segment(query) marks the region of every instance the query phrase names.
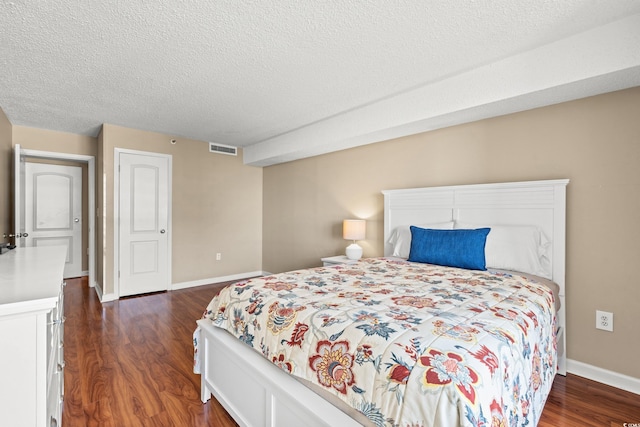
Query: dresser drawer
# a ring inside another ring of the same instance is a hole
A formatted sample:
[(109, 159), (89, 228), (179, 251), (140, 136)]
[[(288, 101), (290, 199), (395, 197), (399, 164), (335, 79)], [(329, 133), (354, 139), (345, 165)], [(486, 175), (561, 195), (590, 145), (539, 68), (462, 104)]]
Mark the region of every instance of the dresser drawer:
[(61, 418), (64, 388), (64, 344), (63, 340), (64, 334), (64, 298), (62, 288), (59, 297), (54, 309), (50, 313), (48, 317), (47, 330), (47, 392), (46, 427), (60, 426), (62, 422)]
[(47, 377), (50, 378), (52, 374), (57, 368), (57, 366), (63, 358), (61, 356), (61, 349), (63, 346), (63, 335), (65, 319), (63, 315), (63, 294), (61, 290), (57, 301), (54, 308), (47, 314), (47, 345), (46, 349), (47, 359)]
[(47, 333), (47, 341), (48, 345), (55, 346), (60, 339), (62, 334), (60, 326), (64, 323), (65, 319), (64, 314), (64, 300), (63, 293), (62, 289), (61, 289), (54, 307), (47, 315), (47, 322), (48, 326)]
[(61, 426), (62, 422), (61, 418), (63, 398), (60, 392), (63, 383), (64, 367), (62, 364), (58, 364), (47, 384), (48, 391), (47, 396), (47, 412), (45, 425), (48, 427)]

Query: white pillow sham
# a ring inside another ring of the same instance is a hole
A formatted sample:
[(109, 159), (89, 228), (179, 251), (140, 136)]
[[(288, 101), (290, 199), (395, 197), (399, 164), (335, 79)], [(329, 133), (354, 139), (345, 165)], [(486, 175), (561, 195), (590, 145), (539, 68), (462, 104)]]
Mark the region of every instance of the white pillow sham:
[[(393, 247), (393, 251), (392, 256), (408, 259), (411, 247), (411, 236), (410, 225), (405, 226), (399, 226), (394, 229), (388, 241)], [(410, 224), (417, 227), (429, 229), (437, 229), (452, 230), (455, 222), (451, 221), (427, 224)]]
[(487, 227), (491, 229), (486, 239), (485, 252), (486, 267), (515, 271), (532, 274), (551, 279), (551, 266), (548, 254), (551, 244), (544, 234), (537, 226), (523, 225), (496, 225), (467, 223), (455, 221), (455, 229), (474, 229)]

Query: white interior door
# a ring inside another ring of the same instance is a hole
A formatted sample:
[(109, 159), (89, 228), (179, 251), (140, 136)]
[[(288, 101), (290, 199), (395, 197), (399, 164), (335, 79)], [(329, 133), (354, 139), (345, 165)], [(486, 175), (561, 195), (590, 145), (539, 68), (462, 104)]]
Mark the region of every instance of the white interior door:
[(67, 246), (67, 257), (64, 272), (64, 278), (77, 277), (82, 276), (82, 168), (78, 166), (66, 166), (26, 162), (24, 166), (25, 174), (24, 203), (24, 233), (21, 239), (25, 246), (47, 246), (62, 245)]
[(170, 156), (159, 155), (118, 152), (119, 170), (118, 207), (118, 244), (119, 248), (118, 261), (119, 295), (123, 296), (167, 290), (170, 283), (169, 219), (170, 187)]

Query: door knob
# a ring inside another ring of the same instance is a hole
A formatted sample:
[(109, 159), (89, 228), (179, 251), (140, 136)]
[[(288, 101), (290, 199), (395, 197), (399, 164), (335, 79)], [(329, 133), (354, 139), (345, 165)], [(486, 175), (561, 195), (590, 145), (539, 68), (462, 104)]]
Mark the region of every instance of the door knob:
[(161, 229), (160, 232), (162, 234), (166, 233), (165, 232), (165, 229)]
[(74, 218), (74, 222), (77, 223), (81, 220), (78, 218)]

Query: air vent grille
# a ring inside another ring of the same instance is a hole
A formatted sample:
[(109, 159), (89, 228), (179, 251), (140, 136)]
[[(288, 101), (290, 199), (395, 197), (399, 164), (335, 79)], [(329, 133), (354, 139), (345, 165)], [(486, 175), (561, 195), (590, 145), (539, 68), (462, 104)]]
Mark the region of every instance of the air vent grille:
[(210, 142), (209, 145), (209, 152), (237, 156), (237, 147), (226, 145)]

